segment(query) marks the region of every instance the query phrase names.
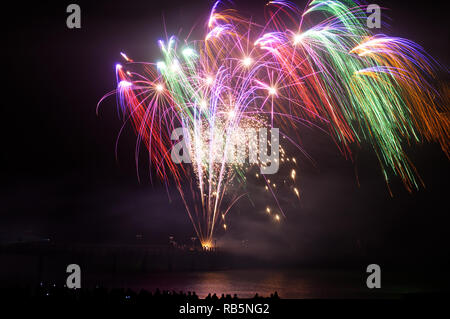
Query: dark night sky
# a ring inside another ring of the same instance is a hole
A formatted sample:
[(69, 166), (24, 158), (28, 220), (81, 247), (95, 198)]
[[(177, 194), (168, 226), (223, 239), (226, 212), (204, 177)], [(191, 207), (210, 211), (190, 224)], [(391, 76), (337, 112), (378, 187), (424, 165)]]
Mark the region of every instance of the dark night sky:
[[(134, 159), (135, 138), (128, 127), (119, 141), (118, 161), (113, 150), (121, 124), (117, 116), (114, 98), (107, 100), (101, 107), (98, 117), (95, 112), (96, 104), (102, 96), (113, 89), (115, 84), (114, 66), (120, 59), (119, 52), (124, 51), (136, 60), (156, 60), (159, 55), (156, 42), (164, 33), (163, 16), (169, 33), (184, 34), (195, 24), (202, 25), (210, 7), (210, 1), (130, 1), (76, 1), (82, 8), (82, 30), (70, 30), (65, 27), (67, 1), (52, 2), (34, 1), (27, 5), (17, 1), (5, 14), (2, 23), (2, 69), (8, 71), (3, 77), (2, 122), (0, 238), (4, 240), (32, 237), (49, 237), (56, 241), (102, 243), (132, 241), (136, 233), (143, 234), (147, 243), (166, 242), (169, 234), (185, 239), (192, 235), (192, 228), (182, 205), (176, 196), (170, 205), (165, 191), (158, 182), (150, 186), (145, 155), (140, 166), (141, 182), (137, 180)], [(437, 145), (413, 146), (407, 152), (416, 165), (426, 185), (425, 189), (409, 195), (397, 180), (393, 181), (394, 198), (390, 197), (373, 154), (366, 148), (359, 152), (356, 164), (344, 160), (328, 137), (315, 130), (304, 130), (304, 145), (317, 162), (317, 169), (304, 159), (300, 168), (302, 198), (301, 204), (285, 198), (287, 220), (279, 226), (268, 220), (262, 212), (268, 202), (261, 201), (260, 185), (249, 183), (255, 193), (254, 200), (259, 203), (254, 208), (244, 200), (230, 216), (230, 232), (220, 238), (229, 245), (247, 238), (255, 253), (273, 258), (281, 256), (287, 260), (313, 261), (332, 258), (343, 259), (361, 254), (398, 261), (413, 260), (440, 262), (448, 253), (448, 209), (447, 205), (449, 170), (448, 160)], [(391, 35), (406, 37), (420, 44), (441, 63), (448, 66), (449, 27), (445, 2), (435, 2), (431, 5), (405, 0), (376, 2), (390, 8)], [(236, 2), (237, 6), (253, 14), (262, 14), (264, 1)], [(355, 181), (355, 165), (360, 179), (360, 188)]]

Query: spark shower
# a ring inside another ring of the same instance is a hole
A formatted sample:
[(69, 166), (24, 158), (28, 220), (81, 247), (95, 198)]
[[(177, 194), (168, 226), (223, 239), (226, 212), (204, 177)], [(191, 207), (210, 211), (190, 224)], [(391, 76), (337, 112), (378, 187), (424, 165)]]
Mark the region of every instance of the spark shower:
[[(392, 176), (399, 176), (408, 191), (419, 190), (422, 182), (412, 162), (405, 154), (404, 145), (436, 141), (449, 156), (449, 107), (436, 84), (435, 71), (443, 68), (418, 45), (406, 39), (375, 33), (367, 27), (366, 5), (352, 0), (315, 0), (308, 2), (304, 10), (287, 1), (271, 1), (265, 6), (266, 22), (262, 24), (242, 15), (222, 1), (216, 2), (205, 22), (203, 40), (178, 39), (174, 36), (159, 41), (160, 59), (153, 62), (136, 62), (121, 52), (125, 63), (116, 65), (117, 89), (104, 96), (116, 95), (123, 122), (131, 124), (137, 136), (136, 155), (141, 145), (145, 145), (155, 171), (168, 187), (172, 182), (176, 185), (198, 237), (205, 248), (211, 248), (216, 229), (227, 229), (226, 217), (236, 202), (247, 194), (245, 185), (250, 173), (263, 182), (266, 192), (273, 197), (274, 207), (266, 210), (278, 223), (284, 214), (276, 194), (283, 187), (289, 190), (294, 200), (300, 200), (301, 193), (296, 185), (298, 162), (285, 147), (290, 144), (308, 159), (308, 150), (301, 147), (301, 136), (296, 128), (301, 126), (316, 127), (333, 139), (343, 156), (352, 160), (352, 152), (364, 142), (370, 144), (377, 157), (387, 185)], [(252, 163), (229, 159), (236, 144), (243, 143), (254, 146), (258, 141), (238, 132), (251, 130), (262, 132), (279, 129), (279, 147), (270, 144)], [(191, 164), (177, 164), (172, 161), (171, 152), (178, 139), (171, 139), (173, 131), (178, 128), (185, 130), (184, 140)], [(254, 174), (253, 166), (270, 167), (272, 160), (288, 166), (289, 176)], [(284, 184), (278, 185), (277, 180), (284, 180)], [(219, 149), (225, 151), (217, 156)]]

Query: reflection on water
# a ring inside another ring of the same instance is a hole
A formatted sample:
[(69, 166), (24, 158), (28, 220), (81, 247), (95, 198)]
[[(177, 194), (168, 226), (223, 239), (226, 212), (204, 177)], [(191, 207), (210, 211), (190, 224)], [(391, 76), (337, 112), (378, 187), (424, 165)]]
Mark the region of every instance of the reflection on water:
[(369, 290), (366, 285), (366, 272), (319, 270), (291, 271), (269, 270), (229, 270), (227, 271), (201, 272), (185, 272), (144, 274), (137, 276), (129, 276), (123, 277), (109, 285), (125, 287), (135, 290), (146, 289), (152, 291), (157, 289), (175, 291), (195, 291), (202, 299), (210, 293), (215, 293), (220, 297), (221, 293), (235, 295), (241, 298), (251, 298), (257, 293), (261, 296), (268, 296), (276, 291), (283, 298), (396, 298), (405, 293), (423, 291), (410, 285), (407, 280), (402, 280), (396, 276), (397, 284), (385, 284), (380, 290)]

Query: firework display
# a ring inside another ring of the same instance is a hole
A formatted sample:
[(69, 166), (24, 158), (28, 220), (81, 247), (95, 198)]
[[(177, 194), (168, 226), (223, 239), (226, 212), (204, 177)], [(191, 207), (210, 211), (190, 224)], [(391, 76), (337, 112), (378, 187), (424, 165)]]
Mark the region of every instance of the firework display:
[[(312, 0), (303, 11), (287, 1), (271, 1), (266, 6), (266, 24), (261, 24), (245, 18), (219, 1), (215, 3), (205, 24), (205, 34), (202, 40), (191, 41), (178, 39), (174, 36), (158, 42), (162, 56), (155, 63), (134, 61), (122, 52), (124, 63), (116, 65), (118, 105), (124, 121), (131, 123), (138, 137), (137, 146), (145, 145), (150, 155), (152, 167), (167, 186), (173, 182), (177, 187), (202, 246), (208, 248), (212, 246), (214, 233), (219, 228), (227, 230), (226, 217), (236, 202), (248, 193), (245, 186), (249, 173), (264, 182), (266, 191), (273, 197), (277, 212), (267, 206), (267, 212), (278, 222), (283, 215), (283, 210), (277, 199), (277, 184), (271, 174), (265, 173), (264, 168), (286, 165), (289, 173), (286, 179), (294, 201), (299, 200), (301, 194), (297, 185), (297, 159), (288, 152), (286, 145), (294, 145), (307, 157), (307, 150), (300, 148), (301, 136), (296, 128), (300, 126), (314, 126), (329, 134), (345, 157), (351, 157), (352, 152), (363, 143), (369, 144), (377, 156), (386, 182), (393, 176), (399, 176), (409, 191), (420, 188), (421, 180), (404, 149), (405, 145), (427, 141), (439, 143), (443, 151), (449, 156), (449, 133), (448, 108), (435, 86), (435, 73), (440, 66), (418, 45), (408, 40), (376, 33), (367, 27), (366, 5), (350, 0)], [(190, 162), (179, 164), (173, 161), (173, 149), (180, 141), (181, 131)], [(268, 144), (261, 142), (263, 134), (268, 137)]]

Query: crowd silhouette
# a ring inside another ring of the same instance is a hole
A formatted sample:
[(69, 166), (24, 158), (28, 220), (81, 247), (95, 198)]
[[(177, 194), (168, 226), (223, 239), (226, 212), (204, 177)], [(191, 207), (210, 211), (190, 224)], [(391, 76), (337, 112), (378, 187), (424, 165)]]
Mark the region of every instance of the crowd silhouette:
[[(119, 288), (113, 288), (109, 289), (104, 287), (98, 286), (94, 288), (90, 288), (70, 289), (64, 286), (57, 286), (53, 284), (45, 284), (41, 283), (36, 289), (9, 289), (1, 291), (2, 297), (7, 297), (14, 300), (33, 300), (42, 303), (78, 303), (87, 304), (91, 303), (102, 304), (140, 304), (144, 305), (150, 303), (164, 303), (179, 304), (189, 302), (193, 303), (197, 302), (218, 303), (231, 301), (239, 299), (237, 294), (222, 294), (219, 298), (216, 293), (210, 293), (204, 298), (200, 298), (194, 291), (180, 292), (157, 289), (153, 292), (143, 289), (138, 292), (131, 289)], [(268, 297), (259, 296), (257, 292), (253, 298), (246, 300), (276, 300), (280, 299), (276, 291)]]

